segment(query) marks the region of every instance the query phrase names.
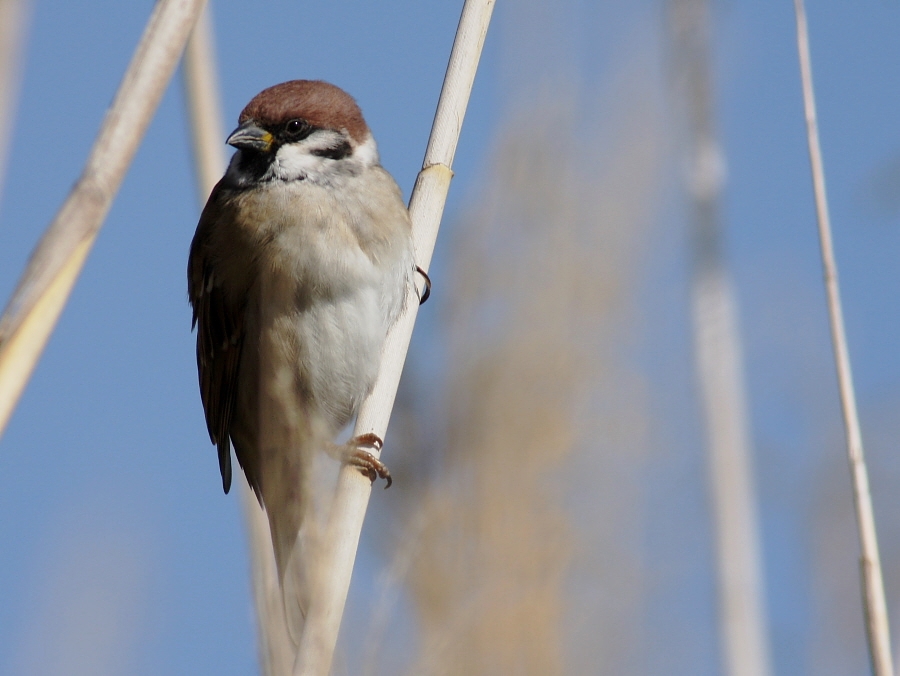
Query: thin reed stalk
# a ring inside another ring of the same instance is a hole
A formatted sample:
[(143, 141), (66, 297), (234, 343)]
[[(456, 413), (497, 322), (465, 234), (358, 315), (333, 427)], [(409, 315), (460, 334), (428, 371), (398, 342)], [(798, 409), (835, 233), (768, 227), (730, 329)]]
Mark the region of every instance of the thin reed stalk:
[[(418, 266), (427, 271), (432, 255), (452, 174), (451, 166), (494, 5), (494, 0), (466, 0), (454, 42), (423, 164), (414, 188), (409, 207), (413, 228), (413, 240)], [(362, 526), (371, 490), (371, 482), (352, 467), (344, 467), (340, 473), (318, 570), (328, 572), (314, 586), (293, 672), (295, 676), (321, 676), (329, 672), (349, 586)], [(411, 289), (403, 313), (388, 335), (378, 378), (372, 393), (363, 403), (354, 430), (354, 435), (373, 433), (384, 439), (418, 310), (418, 300), (415, 290)]]
[[(195, 24), (185, 51), (183, 65), (184, 83), (189, 116), (200, 206), (204, 205), (215, 184), (223, 174), (226, 164), (225, 137), (214, 45), (214, 34), (209, 5)], [(246, 481), (239, 481), (251, 564), (251, 588), (256, 610), (260, 669), (263, 676), (279, 676), (290, 672), (294, 659), (294, 646), (290, 640), (285, 622), (282, 596), (277, 573), (267, 516)]]
[(216, 64), (214, 37), (210, 7), (208, 5), (198, 18), (185, 49), (182, 66), (184, 86), (189, 118), (199, 198), (202, 207), (205, 203), (212, 189), (221, 177), (226, 165), (225, 134)]
[(5, 428), (62, 311), (130, 164), (172, 76), (194, 23), (206, 0), (161, 0), (155, 7), (78, 181), (36, 248), (0, 321), (0, 435)]
[(798, 48), (812, 177), (833, 346), (844, 422), (856, 513), (861, 547), (861, 571), (865, 620), (870, 656), (875, 676), (893, 676), (894, 672), (890, 644), (890, 633), (875, 522), (853, 382), (841, 303), (836, 260), (834, 254), (822, 156), (818, 131), (806, 14), (803, 0), (794, 0)]
[(0, 0), (0, 195), (4, 184), (15, 107), (18, 99), (19, 83), (21, 75), (22, 54), (31, 4), (29, 0)]
[(712, 27), (709, 0), (671, 0), (670, 5), (670, 25), (675, 78), (687, 136), (684, 150), (688, 160), (687, 190), (691, 204), (690, 238), (692, 247), (692, 317), (695, 361), (703, 408), (716, 549), (720, 637), (724, 673), (734, 676), (766, 676), (771, 673), (757, 517), (757, 504), (743, 372), (743, 360), (737, 323), (737, 302), (722, 249), (721, 197), (725, 174), (725, 161), (715, 126), (710, 40)]

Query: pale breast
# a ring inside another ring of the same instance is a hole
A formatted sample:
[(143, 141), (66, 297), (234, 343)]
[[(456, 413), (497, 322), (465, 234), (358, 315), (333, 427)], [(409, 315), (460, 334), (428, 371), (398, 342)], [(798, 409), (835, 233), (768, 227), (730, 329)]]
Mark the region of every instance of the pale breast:
[[(407, 220), (378, 234), (374, 219), (406, 218), (406, 211), (399, 199), (381, 214), (372, 213), (372, 204), (363, 205), (351, 195), (344, 195), (302, 183), (287, 185), (278, 202), (284, 208), (270, 209), (263, 245), (268, 253), (260, 258), (269, 262), (258, 270), (260, 356), (285, 379), (290, 373), (290, 387), (298, 398), (312, 403), (335, 431), (350, 420), (374, 383), (386, 333), (401, 311), (414, 270)], [(305, 218), (298, 218), (297, 204), (302, 201)]]

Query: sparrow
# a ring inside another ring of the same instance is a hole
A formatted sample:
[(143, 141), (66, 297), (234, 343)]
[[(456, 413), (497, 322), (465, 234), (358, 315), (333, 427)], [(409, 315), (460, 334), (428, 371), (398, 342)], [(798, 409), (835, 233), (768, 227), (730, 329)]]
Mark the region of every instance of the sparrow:
[(363, 447), (382, 445), (374, 434), (356, 438), (340, 447), (333, 438), (356, 416), (361, 403), (373, 388), (386, 335), (404, 308), (416, 272), (409, 216), (396, 182), (380, 164), (377, 146), (356, 102), (344, 90), (323, 81), (293, 80), (263, 90), (240, 112), (239, 125), (226, 140), (236, 150), (221, 181), (212, 190), (191, 243), (188, 266), (188, 293), (197, 334), (196, 353), (201, 397), (210, 438), (217, 450), (224, 491), (228, 493), (232, 480), (231, 447), (268, 518), (278, 569), (282, 576), (310, 502), (310, 464), (316, 451), (327, 451), (358, 467), (366, 476), (391, 479), (385, 467)]

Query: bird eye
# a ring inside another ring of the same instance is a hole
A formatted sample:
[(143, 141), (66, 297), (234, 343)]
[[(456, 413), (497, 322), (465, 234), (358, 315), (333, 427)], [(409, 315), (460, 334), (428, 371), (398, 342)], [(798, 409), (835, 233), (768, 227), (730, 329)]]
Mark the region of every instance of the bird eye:
[(302, 119), (292, 119), (285, 124), (285, 130), (286, 134), (292, 137), (300, 136), (307, 128), (307, 124)]

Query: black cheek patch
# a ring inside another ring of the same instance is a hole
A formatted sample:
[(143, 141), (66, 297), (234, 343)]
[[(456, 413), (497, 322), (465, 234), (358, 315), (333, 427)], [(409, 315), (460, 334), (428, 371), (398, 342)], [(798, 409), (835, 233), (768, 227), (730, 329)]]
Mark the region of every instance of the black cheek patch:
[(321, 157), (337, 160), (343, 159), (350, 155), (352, 151), (352, 147), (348, 141), (344, 140), (337, 145), (333, 147), (313, 150), (311, 154)]

